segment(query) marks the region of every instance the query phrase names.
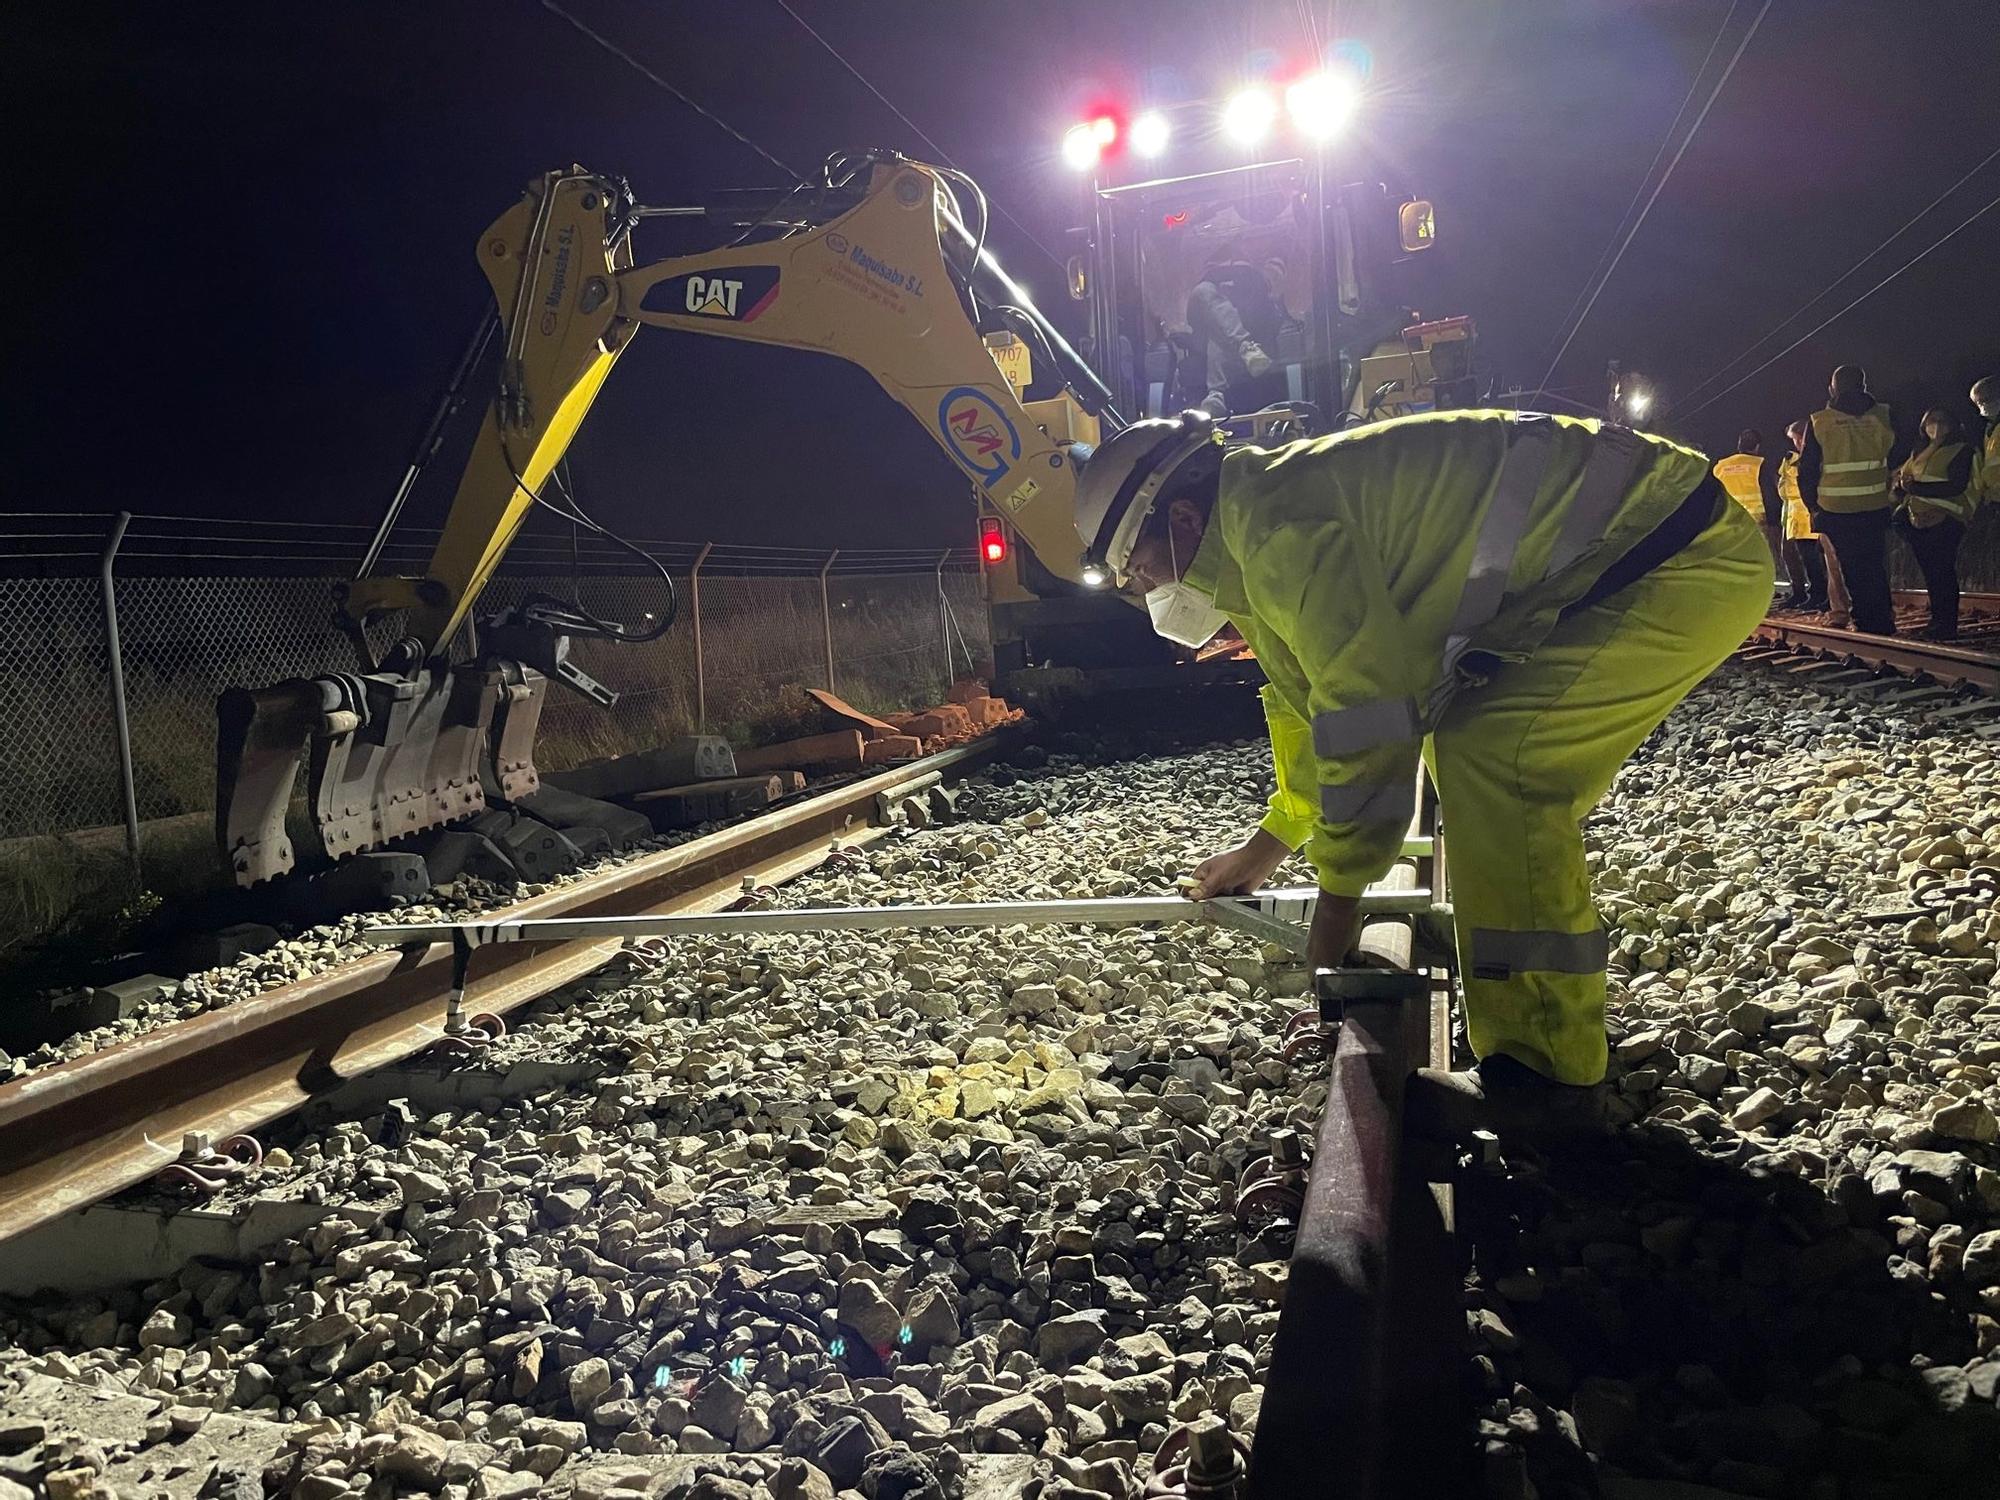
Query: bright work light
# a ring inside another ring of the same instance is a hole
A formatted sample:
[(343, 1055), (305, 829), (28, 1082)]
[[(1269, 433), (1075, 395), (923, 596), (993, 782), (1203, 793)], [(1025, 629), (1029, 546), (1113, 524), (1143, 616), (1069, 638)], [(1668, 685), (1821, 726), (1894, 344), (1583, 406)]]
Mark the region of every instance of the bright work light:
[(1295, 82), (1286, 89), (1285, 103), (1294, 125), (1302, 134), (1314, 139), (1325, 140), (1339, 134), (1349, 122), (1359, 101), (1358, 90), (1352, 80), (1340, 74), (1319, 73)]
[(1223, 111), (1222, 126), (1224, 133), (1240, 145), (1255, 145), (1267, 135), (1275, 122), (1279, 107), (1268, 90), (1261, 87), (1251, 87), (1240, 91), (1229, 99)]
[(1086, 171), (1095, 166), (1103, 150), (1091, 123), (1078, 123), (1065, 132), (1061, 145), (1062, 160), (1073, 170)]

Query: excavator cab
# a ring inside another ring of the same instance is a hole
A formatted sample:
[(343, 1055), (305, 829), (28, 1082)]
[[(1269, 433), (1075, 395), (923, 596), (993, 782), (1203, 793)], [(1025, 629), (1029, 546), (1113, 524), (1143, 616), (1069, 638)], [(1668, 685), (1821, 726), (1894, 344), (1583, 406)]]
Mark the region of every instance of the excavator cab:
[[(1330, 155), (1310, 154), (1131, 182), (1092, 181), (1089, 225), (1075, 232), (1080, 247), (1068, 264), (1068, 291), (1088, 329), (1079, 346), (1122, 410), (1137, 419), (1206, 408), (1235, 441), (1267, 446), (1392, 416), (1475, 404), (1475, 326), (1467, 316), (1424, 322), (1409, 311), (1415, 288), (1406, 269), (1437, 242), (1436, 214), (1429, 201), (1392, 194), (1378, 182), (1341, 182)], [(1016, 548), (986, 562), (997, 665), (1003, 674), (1046, 665), (1098, 668), (1172, 664), (1179, 653), (1152, 634), (1145, 618), (1097, 586), (1054, 576), (1031, 551)]]

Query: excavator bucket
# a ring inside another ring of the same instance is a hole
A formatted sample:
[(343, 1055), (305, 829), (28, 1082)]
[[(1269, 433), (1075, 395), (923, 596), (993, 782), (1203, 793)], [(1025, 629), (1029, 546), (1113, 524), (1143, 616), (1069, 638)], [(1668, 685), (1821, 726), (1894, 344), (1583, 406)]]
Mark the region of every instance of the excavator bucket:
[(302, 754), (309, 758), (307, 863), (318, 864), (342, 859), (484, 812), (490, 799), (514, 802), (539, 789), (532, 746), (546, 680), (538, 673), (510, 659), (484, 658), (470, 665), (428, 667), (413, 674), (336, 674), (226, 692), (218, 699), (217, 832), (220, 850), (238, 885), (252, 885), (285, 873), (299, 864), (285, 827)]

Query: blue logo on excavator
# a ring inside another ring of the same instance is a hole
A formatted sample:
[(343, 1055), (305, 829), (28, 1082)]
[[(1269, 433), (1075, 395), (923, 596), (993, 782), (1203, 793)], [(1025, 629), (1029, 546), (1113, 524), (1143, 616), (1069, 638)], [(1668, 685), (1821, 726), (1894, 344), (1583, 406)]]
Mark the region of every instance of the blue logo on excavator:
[(947, 448), (962, 466), (988, 486), (1003, 478), (1022, 454), (1022, 443), (1018, 430), (993, 398), (976, 387), (960, 386), (946, 393), (938, 407), (938, 427)]

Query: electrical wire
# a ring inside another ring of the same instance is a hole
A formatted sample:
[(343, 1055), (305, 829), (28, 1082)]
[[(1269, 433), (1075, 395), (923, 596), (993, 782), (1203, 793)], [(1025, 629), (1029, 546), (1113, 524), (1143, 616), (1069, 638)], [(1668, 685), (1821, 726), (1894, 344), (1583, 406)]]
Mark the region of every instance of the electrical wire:
[[(522, 605), (543, 601), (562, 607), (593, 633), (627, 644), (644, 644), (663, 637), (675, 621), (678, 608), (678, 590), (666, 565), (642, 548), (586, 515), (565, 492), (565, 505), (559, 505), (527, 483), (513, 459), (503, 429), (498, 438), (501, 455), (516, 486), (530, 500), (639, 559), (660, 577), (666, 596), (666, 606), (656, 626), (639, 632), (620, 622), (602, 620), (590, 612), (578, 599), (566, 601), (546, 595), (536, 595)], [(549, 478), (557, 478), (552, 467)]]
[(623, 62), (658, 87), (767, 161), (797, 180), (801, 174), (699, 103), (607, 37), (592, 28), (553, 0), (538, 0), (543, 9), (560, 19), (614, 57)]
[(1681, 402), (1687, 401), (1704, 388), (1728, 373), (1826, 297), (1838, 286), (1906, 233), (1986, 166), (2000, 156), (2000, 145), (1915, 214), (1899, 228), (1781, 322), (1754, 341), (1732, 360), (1697, 383), (1680, 397)]
[(1674, 137), (1725, 34), (1739, 7), (1740, 0), (1730, 0), (1729, 7), (1689, 85), (1683, 99), (1611, 236), (1607, 240), (1596, 264), (1581, 286), (1557, 327), (1566, 330), (1599, 274), (1603, 270), (1661, 160)]
[(1539, 386), (1548, 386), (1567, 351), (1617, 267), (1708, 115), (1770, 10), (1773, 0), (1765, 0), (1670, 162), (1611, 261), (1562, 344)]
[[(776, 4), (856, 80), (931, 150), (935, 152), (943, 165), (953, 168), (966, 182), (971, 181), (945, 150), (850, 62), (843, 54), (784, 0), (776, 0)], [(1064, 269), (1067, 263), (1052, 251), (1024, 225), (1003, 207), (995, 211), (1016, 229), (1058, 269)], [(984, 230), (978, 237), (983, 245)]]
[(1774, 355), (1694, 408), (1676, 415), (1689, 419), (1771, 366), (1897, 278), (1981, 217), (2000, 205), (2000, 196), (1996, 196), (1930, 245), (1846, 305)]

